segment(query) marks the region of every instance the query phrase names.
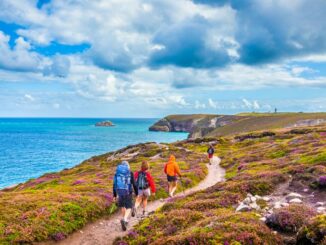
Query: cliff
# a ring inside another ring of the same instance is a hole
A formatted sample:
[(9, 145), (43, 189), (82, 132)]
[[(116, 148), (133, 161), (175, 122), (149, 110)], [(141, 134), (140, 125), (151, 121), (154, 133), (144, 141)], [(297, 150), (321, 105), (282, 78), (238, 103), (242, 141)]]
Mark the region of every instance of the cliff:
[(201, 114), (194, 114), (190, 115), (171, 115), (164, 118), (160, 120), (153, 125), (148, 129), (151, 131), (178, 132), (189, 132), (189, 138), (197, 138), (202, 137), (206, 135), (215, 129), (232, 123), (242, 118), (242, 117), (234, 115), (223, 115)]
[(326, 113), (276, 113), (278, 114), (270, 113), (242, 113), (244, 114), (232, 115), (197, 114), (183, 115), (170, 115), (160, 120), (149, 128), (150, 131), (179, 132), (189, 132), (189, 138), (211, 137), (231, 135), (253, 131), (262, 130), (282, 128), (313, 126), (323, 124), (326, 122)]

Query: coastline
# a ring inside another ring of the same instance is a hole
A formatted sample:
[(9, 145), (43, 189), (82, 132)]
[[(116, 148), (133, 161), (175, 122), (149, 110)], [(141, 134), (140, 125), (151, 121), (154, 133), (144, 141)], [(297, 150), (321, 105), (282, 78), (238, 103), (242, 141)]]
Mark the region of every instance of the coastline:
[(94, 125), (99, 119), (95, 118), (73, 118), (63, 119), (57, 118), (53, 119), (33, 118), (24, 118), (14, 119), (0, 119), (0, 151), (4, 153), (0, 157), (1, 166), (0, 181), (0, 189), (4, 189), (39, 177), (46, 173), (60, 171), (66, 168), (71, 168), (88, 159), (94, 156), (121, 149), (129, 145), (152, 141), (159, 142), (174, 142), (178, 140), (187, 138), (187, 134), (169, 133), (170, 134), (149, 132), (148, 127), (157, 119), (114, 119), (116, 127), (109, 128), (101, 127), (96, 128)]
[[(113, 200), (112, 191), (112, 184), (115, 167), (122, 159), (129, 161), (133, 171), (139, 169), (140, 163), (144, 160), (151, 162), (151, 171), (157, 184), (157, 193), (151, 200), (163, 199), (167, 197), (166, 186), (166, 179), (162, 172), (163, 166), (170, 154), (175, 154), (184, 175), (183, 180), (184, 188), (191, 188), (203, 180), (208, 173), (205, 165), (207, 161), (206, 152), (208, 144), (213, 144), (223, 160), (221, 166), (226, 169), (226, 180), (225, 185), (218, 185), (196, 195), (201, 195), (206, 201), (199, 198), (192, 199), (193, 204), (186, 206), (191, 210), (197, 207), (202, 200), (202, 204), (215, 209), (215, 199), (214, 189), (228, 193), (232, 199), (224, 205), (233, 216), (234, 205), (243, 199), (246, 192), (258, 195), (272, 195), (274, 190), (272, 183), (280, 178), (285, 181), (294, 166), (282, 165), (282, 159), (289, 159), (297, 161), (302, 168), (311, 163), (317, 165), (324, 156), (322, 144), (316, 144), (317, 139), (325, 137), (325, 129), (321, 126), (297, 130), (283, 129), (270, 134), (262, 132), (253, 132), (236, 136), (181, 140), (173, 143), (157, 143), (153, 142), (130, 145), (121, 149), (92, 157), (69, 169), (65, 169), (59, 172), (45, 174), (39, 177), (20, 184), (7, 191), (0, 191), (0, 205), (5, 208), (0, 210), (0, 216), (5, 217), (0, 222), (0, 227), (6, 227), (4, 232), (0, 234), (0, 242), (10, 238), (10, 242), (21, 243), (27, 243), (50, 240), (58, 241), (65, 238), (75, 231), (81, 229), (91, 222), (98, 219), (111, 216), (116, 210)], [(315, 158), (308, 157), (301, 152), (309, 152), (309, 148), (305, 147), (299, 150), (293, 150), (300, 146), (302, 141), (319, 151)], [(257, 171), (252, 175), (248, 181), (246, 171)], [(284, 168), (285, 173), (272, 172), (280, 167)], [(260, 164), (250, 165), (253, 159), (259, 160)], [(240, 192), (235, 195), (227, 192), (235, 189)], [(269, 178), (263, 179), (259, 178), (260, 174), (265, 174)], [(241, 189), (243, 185), (249, 187), (243, 193)], [(248, 169), (242, 166), (243, 162), (249, 165)], [(241, 165), (244, 170), (244, 171), (237, 170)], [(269, 235), (269, 231), (264, 225), (263, 227)], [(236, 156), (240, 158), (235, 160), (232, 156)], [(25, 233), (30, 229), (32, 233)], [(177, 202), (183, 203), (179, 198)], [(266, 166), (266, 160), (270, 163)], [(268, 169), (263, 168), (268, 165)], [(241, 181), (237, 181), (238, 176)], [(222, 200), (217, 200), (223, 204)]]
[[(141, 161), (148, 160), (151, 165), (151, 171), (157, 183), (157, 193), (154, 199), (166, 198), (168, 195), (165, 189), (166, 178), (162, 173), (162, 169), (170, 154), (174, 154), (180, 161), (180, 167), (184, 173), (185, 188), (191, 188), (205, 178), (207, 171), (205, 164), (205, 157), (201, 153), (189, 152), (176, 146), (177, 143), (162, 144), (158, 143), (142, 143), (134, 145), (130, 145), (119, 150), (92, 157), (72, 168), (53, 173), (48, 173), (20, 184), (6, 191), (1, 190), (0, 205), (9, 208), (0, 209), (0, 216), (5, 217), (0, 222), (0, 227), (4, 223), (8, 232), (4, 236), (11, 234), (11, 243), (43, 241), (49, 239), (60, 240), (67, 235), (83, 227), (88, 223), (101, 217), (110, 216), (116, 209), (113, 203), (112, 188), (112, 183), (115, 167), (122, 159), (128, 160), (133, 171), (139, 169)], [(26, 226), (35, 231), (31, 234), (26, 234)], [(61, 223), (65, 216), (70, 217), (68, 222)], [(33, 206), (32, 210), (21, 208)], [(0, 244), (4, 238), (0, 233)], [(27, 225), (24, 221), (29, 220)]]

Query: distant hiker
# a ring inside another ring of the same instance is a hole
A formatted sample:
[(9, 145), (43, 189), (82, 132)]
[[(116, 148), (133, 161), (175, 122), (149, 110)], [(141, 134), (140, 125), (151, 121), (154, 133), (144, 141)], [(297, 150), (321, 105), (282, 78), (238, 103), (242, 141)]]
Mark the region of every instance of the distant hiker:
[(177, 176), (181, 177), (181, 173), (178, 165), (176, 162), (175, 156), (173, 155), (171, 155), (168, 162), (165, 164), (164, 171), (167, 175), (168, 184), (169, 194), (170, 197), (173, 197), (175, 190), (176, 192), (177, 186)]
[(240, 164), (237, 169), (239, 173), (239, 171), (240, 171), (245, 167), (245, 163), (240, 163)]
[(210, 144), (208, 150), (207, 151), (209, 160), (209, 164), (211, 165), (213, 160), (213, 156), (215, 151), (212, 144)]
[(153, 178), (149, 172), (148, 169), (149, 169), (149, 165), (147, 161), (143, 161), (141, 166), (141, 170), (136, 172), (135, 173), (135, 179), (136, 185), (138, 189), (138, 195), (136, 199), (135, 205), (132, 211), (132, 216), (136, 216), (137, 209), (140, 205), (142, 202), (143, 206), (143, 215), (145, 215), (147, 204), (148, 198), (151, 194), (151, 191), (155, 196), (156, 189), (155, 184)]
[(116, 172), (114, 177), (113, 190), (114, 198), (115, 200), (118, 195), (118, 205), (121, 209), (121, 213), (123, 217), (120, 222), (121, 222), (122, 230), (126, 231), (128, 223), (128, 218), (130, 213), (133, 206), (132, 196), (133, 190), (134, 189), (136, 195), (138, 195), (138, 190), (135, 183), (134, 178), (134, 174), (130, 171), (130, 167), (128, 162), (126, 161), (122, 161), (122, 163), (117, 166)]

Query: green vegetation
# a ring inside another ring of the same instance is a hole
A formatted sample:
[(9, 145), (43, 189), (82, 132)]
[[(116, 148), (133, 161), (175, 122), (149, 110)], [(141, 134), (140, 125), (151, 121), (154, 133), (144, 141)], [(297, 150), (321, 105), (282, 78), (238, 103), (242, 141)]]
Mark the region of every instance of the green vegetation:
[(314, 217), (316, 218), (311, 219), (309, 223), (300, 229), (298, 235), (297, 239), (297, 243), (301, 245), (308, 244), (315, 244), (320, 243), (325, 244), (326, 240), (325, 236), (326, 224), (326, 215), (324, 214), (325, 215), (321, 215)]
[(0, 244), (29, 243), (51, 239), (56, 240), (61, 240), (74, 231), (79, 229), (89, 222), (105, 215), (109, 215), (116, 211), (116, 207), (113, 203), (112, 184), (115, 168), (122, 158), (129, 159), (132, 170), (139, 170), (142, 160), (148, 160), (157, 186), (157, 195), (151, 199), (167, 198), (166, 183), (166, 178), (163, 172), (163, 167), (170, 154), (174, 154), (180, 162), (180, 166), (184, 174), (183, 180), (187, 188), (195, 185), (207, 175), (207, 169), (204, 163), (206, 159), (203, 154), (191, 153), (171, 145), (160, 145), (153, 143), (130, 146), (116, 152), (94, 157), (71, 169), (67, 169), (57, 173), (50, 173), (36, 179), (32, 179), (11, 189), (0, 191)]
[[(312, 126), (323, 121), (316, 121), (319, 120), (326, 120), (326, 113), (243, 113), (235, 115), (225, 115), (203, 114), (170, 115), (160, 120), (150, 127), (150, 130), (159, 131), (180, 131), (189, 132), (189, 138), (195, 138), (210, 137), (234, 135), (256, 131), (265, 130), (273, 130), (288, 127), (292, 127), (293, 125), (302, 126)], [(299, 132), (301, 129), (294, 129), (294, 131), (298, 131), (298, 133), (308, 133), (306, 132)]]
[[(259, 220), (260, 212), (254, 211), (240, 213), (235, 211), (239, 201), (243, 200), (249, 192), (254, 195), (270, 195), (280, 184), (290, 180), (292, 185), (301, 188), (315, 188), (316, 192), (321, 191), (321, 183), (326, 175), (326, 127), (318, 127), (248, 133), (235, 136), (202, 138), (177, 142), (173, 144), (159, 144), (151, 143), (129, 146), (117, 151), (94, 157), (73, 168), (56, 173), (50, 173), (22, 184), (10, 189), (0, 191), (0, 244), (29, 243), (50, 239), (61, 240), (74, 231), (79, 229), (89, 222), (117, 211), (112, 199), (112, 181), (116, 165), (123, 159), (129, 159), (133, 171), (138, 170), (142, 160), (148, 160), (157, 185), (157, 195), (150, 200), (167, 197), (166, 186), (166, 178), (163, 172), (163, 166), (170, 154), (174, 154), (179, 162), (184, 176), (183, 183), (187, 188), (197, 185), (207, 174), (206, 164), (207, 160), (206, 151), (208, 143), (214, 144), (217, 153), (222, 159), (221, 166), (225, 167), (227, 181), (217, 184), (206, 190), (194, 193), (184, 198), (176, 198), (167, 203), (156, 213), (143, 221), (125, 237), (118, 239), (116, 243), (122, 242), (130, 244), (282, 244), (282, 238)], [(292, 206), (275, 218), (283, 222), (283, 216), (290, 217), (285, 231), (299, 230), (297, 240), (313, 239), (322, 241), (325, 228), (325, 216), (320, 215), (308, 220), (302, 220), (297, 212), (303, 208)], [(268, 204), (261, 200), (258, 205), (262, 208)]]
[[(238, 212), (234, 211), (239, 201), (243, 200), (248, 193), (264, 196), (273, 193), (279, 185), (288, 181), (300, 188), (308, 188), (321, 176), (326, 176), (326, 167), (324, 157), (326, 153), (326, 127), (319, 126), (298, 132), (289, 130), (275, 131), (267, 136), (262, 134), (261, 137), (228, 137), (221, 140), (217, 137), (210, 140), (215, 146), (216, 152), (222, 159), (222, 164), (226, 169), (226, 176), (227, 180), (203, 191), (197, 192), (183, 198), (176, 198), (167, 203), (153, 215), (144, 220), (125, 236), (116, 240), (115, 244), (237, 244), (283, 244), (282, 236), (274, 232), (263, 222), (258, 219), (261, 215), (260, 211)], [(325, 237), (325, 215), (316, 216), (316, 213), (309, 208), (301, 205), (292, 205), (282, 209), (273, 216), (275, 228), (288, 232), (294, 236), (299, 229), (298, 238), (307, 244), (305, 239), (320, 241)], [(176, 143), (180, 146), (201, 153), (207, 145), (207, 140), (190, 140)], [(261, 200), (256, 203), (263, 209), (268, 203)], [(259, 136), (259, 132), (253, 135)]]
[(249, 132), (253, 131), (264, 130), (277, 129), (291, 126), (302, 120), (313, 120), (322, 119), (326, 120), (326, 113), (275, 113), (277, 114), (269, 113), (248, 113), (244, 114), (238, 114), (243, 118), (240, 120), (238, 120), (230, 124), (215, 129), (207, 134), (208, 137), (214, 136), (218, 136), (233, 135), (241, 133)]

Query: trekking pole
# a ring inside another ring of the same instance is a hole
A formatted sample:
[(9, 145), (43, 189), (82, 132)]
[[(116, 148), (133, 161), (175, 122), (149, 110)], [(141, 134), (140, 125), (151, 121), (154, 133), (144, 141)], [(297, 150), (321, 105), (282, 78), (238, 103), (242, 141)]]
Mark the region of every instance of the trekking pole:
[(183, 193), (184, 197), (185, 195), (185, 189), (182, 181), (182, 177), (180, 177), (180, 181)]

